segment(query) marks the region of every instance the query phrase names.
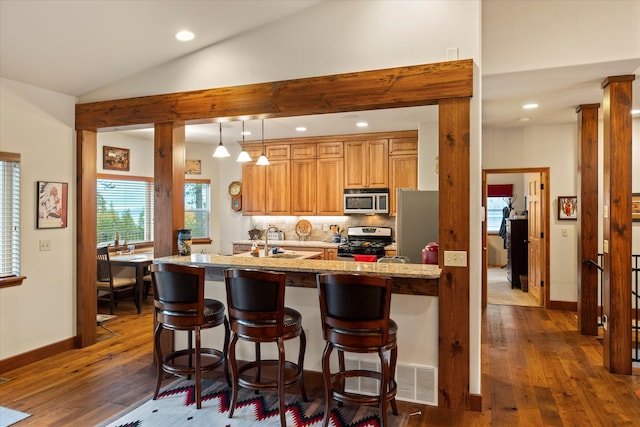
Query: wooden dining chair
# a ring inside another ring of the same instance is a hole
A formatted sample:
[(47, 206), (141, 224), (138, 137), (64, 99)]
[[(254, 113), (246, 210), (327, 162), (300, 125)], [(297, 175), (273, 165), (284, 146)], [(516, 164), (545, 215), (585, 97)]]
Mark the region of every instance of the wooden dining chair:
[(110, 310), (110, 314), (114, 315), (114, 309), (118, 301), (118, 294), (130, 291), (138, 308), (138, 303), (135, 292), (136, 282), (136, 277), (114, 277), (112, 273), (112, 267), (109, 258), (109, 254), (108, 247), (104, 246), (97, 249), (97, 279), (96, 283), (97, 289), (97, 297), (98, 301), (105, 301), (109, 302)]

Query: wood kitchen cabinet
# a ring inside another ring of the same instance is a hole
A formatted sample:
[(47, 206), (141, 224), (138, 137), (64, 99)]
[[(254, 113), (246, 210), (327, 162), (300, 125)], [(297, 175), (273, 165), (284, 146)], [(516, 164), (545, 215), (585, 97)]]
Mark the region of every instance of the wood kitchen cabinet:
[(254, 215), (266, 215), (266, 185), (265, 183), (266, 171), (265, 167), (256, 165), (256, 162), (262, 151), (261, 147), (246, 147), (247, 151), (253, 160), (249, 162), (244, 163), (242, 167), (243, 184), (242, 199), (242, 203), (243, 215), (247, 216)]
[(291, 163), (291, 178), (290, 182), (291, 188), (291, 215), (316, 215), (317, 171), (316, 144), (296, 144), (291, 146), (291, 154), (292, 158)]
[(359, 141), (349, 141), (344, 143), (344, 188), (388, 188), (389, 184), (388, 143), (388, 139), (377, 139), (379, 140)]
[(266, 215), (289, 215), (291, 212), (290, 159), (290, 150), (291, 148), (289, 144), (279, 144), (275, 145), (266, 146), (265, 153), (271, 164), (265, 167), (265, 172), (266, 188), (265, 193)]
[(343, 159), (343, 142), (332, 142), (330, 143), (317, 143), (318, 156), (317, 163), (316, 194), (316, 215), (343, 215), (344, 166)]
[(397, 212), (396, 201), (396, 189), (401, 188), (406, 188), (417, 189), (418, 163), (417, 138), (399, 138), (390, 140), (389, 151), (389, 180), (390, 202), (389, 216), (395, 216)]

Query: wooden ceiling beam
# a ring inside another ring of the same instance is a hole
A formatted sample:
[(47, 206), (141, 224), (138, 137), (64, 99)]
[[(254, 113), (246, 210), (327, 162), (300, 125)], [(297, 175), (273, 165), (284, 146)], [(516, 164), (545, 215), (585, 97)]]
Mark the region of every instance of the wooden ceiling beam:
[(273, 82), (132, 98), (80, 104), (76, 105), (76, 129), (97, 129), (180, 121), (186, 123), (204, 121), (216, 118), (245, 116), (266, 118), (283, 117), (430, 105), (436, 105), (439, 100), (472, 96), (473, 61), (469, 59), (438, 63)]

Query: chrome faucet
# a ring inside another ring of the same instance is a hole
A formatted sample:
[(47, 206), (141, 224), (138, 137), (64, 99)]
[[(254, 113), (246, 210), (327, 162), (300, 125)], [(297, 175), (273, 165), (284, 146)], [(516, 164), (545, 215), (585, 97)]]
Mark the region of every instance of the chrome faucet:
[(278, 227), (271, 225), (269, 225), (265, 231), (265, 239), (264, 256), (267, 257), (269, 253), (268, 242), (268, 235), (270, 230), (272, 230), (279, 231)]

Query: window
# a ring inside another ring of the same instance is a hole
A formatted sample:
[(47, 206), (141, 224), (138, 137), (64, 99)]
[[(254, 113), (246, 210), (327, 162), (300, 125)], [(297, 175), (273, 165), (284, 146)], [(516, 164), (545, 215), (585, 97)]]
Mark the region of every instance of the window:
[(116, 231), (120, 242), (140, 242), (153, 240), (153, 179), (138, 178), (134, 179), (110, 176), (97, 179), (97, 239), (98, 245), (114, 241)]
[[(153, 213), (154, 209), (153, 190), (153, 182), (151, 178), (132, 178), (111, 175), (99, 177), (97, 181), (97, 245), (113, 242), (116, 231), (120, 242), (132, 242), (153, 241)], [(185, 228), (189, 228), (193, 239), (210, 237), (210, 182), (206, 180), (188, 180), (185, 184)]]
[(210, 235), (210, 184), (208, 180), (188, 180), (185, 184), (184, 201), (185, 199), (185, 228), (190, 229), (191, 233), (192, 239), (203, 238), (208, 238)]
[(499, 185), (488, 185), (487, 198), (487, 233), (499, 233), (504, 215), (504, 208), (511, 208), (511, 199), (513, 192), (513, 184), (501, 184)]
[(12, 276), (19, 276), (20, 272), (20, 155), (11, 153), (0, 152), (0, 278)]
[(487, 233), (499, 233), (502, 222), (503, 216), (503, 209), (509, 206), (510, 201), (509, 198), (501, 197), (487, 197)]

